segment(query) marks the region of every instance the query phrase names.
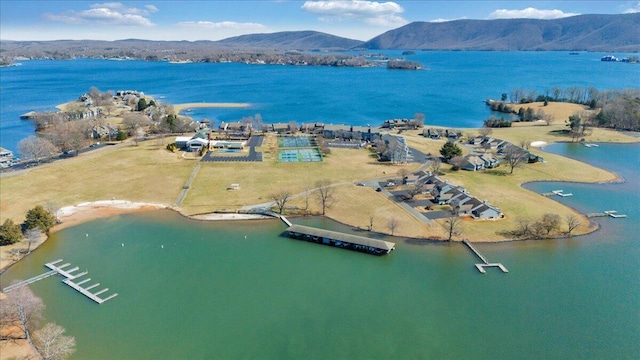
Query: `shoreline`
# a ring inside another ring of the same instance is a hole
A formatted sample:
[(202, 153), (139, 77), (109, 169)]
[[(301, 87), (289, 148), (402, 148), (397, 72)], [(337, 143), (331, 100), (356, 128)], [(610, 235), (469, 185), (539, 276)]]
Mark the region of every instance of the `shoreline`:
[(174, 104), (173, 107), (176, 112), (179, 113), (184, 110), (191, 108), (247, 108), (253, 106), (249, 103), (217, 103), (204, 102), (200, 103), (190, 103)]

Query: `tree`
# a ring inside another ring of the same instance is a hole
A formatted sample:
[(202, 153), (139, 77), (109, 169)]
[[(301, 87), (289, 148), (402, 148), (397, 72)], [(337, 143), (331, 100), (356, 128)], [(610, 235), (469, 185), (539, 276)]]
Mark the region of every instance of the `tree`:
[(70, 336), (64, 336), (65, 329), (62, 327), (54, 323), (47, 323), (44, 327), (34, 332), (34, 345), (44, 360), (52, 360), (65, 359), (75, 352), (75, 338)]
[(454, 143), (450, 141), (447, 141), (442, 147), (440, 150), (440, 154), (448, 161), (457, 156), (461, 156), (462, 154), (462, 149), (459, 147)]
[(374, 215), (372, 214), (369, 215), (369, 220), (368, 231), (373, 231), (374, 217)]
[(408, 187), (407, 192), (410, 199), (413, 199), (414, 197), (422, 192), (424, 188), (424, 182), (419, 182), (417, 181)]
[(478, 130), (479, 134), (482, 138), (487, 138), (492, 132), (492, 128), (488, 127), (483, 127)]
[(453, 158), (449, 160), (451, 161), (449, 161), (452, 165), (452, 170), (454, 171), (458, 171), (463, 166), (465, 161), (464, 157), (460, 156), (456, 156)]
[(28, 255), (31, 251), (31, 246), (39, 241), (43, 234), (43, 232), (37, 227), (33, 227), (35, 228), (28, 229), (24, 234), (25, 239), (26, 239), (28, 244), (27, 253)]
[(565, 220), (567, 224), (567, 233), (570, 237), (572, 232), (572, 231), (582, 224), (578, 217), (576, 215), (572, 214), (568, 214), (567, 216), (566, 214)]
[(429, 167), (434, 175), (438, 175), (441, 165), (441, 160), (437, 157), (433, 157), (431, 161), (430, 167)]
[(141, 98), (138, 100), (137, 107), (137, 111), (142, 111), (148, 107), (146, 100), (147, 99)]
[(334, 199), (334, 195), (335, 189), (331, 186), (330, 181), (325, 179), (326, 180), (319, 180), (316, 184), (318, 201), (319, 201), (322, 211), (322, 215), (326, 215), (326, 209), (328, 209), (332, 206)]
[(31, 331), (35, 328), (42, 317), (42, 312), (45, 307), (41, 299), (34, 295), (29, 286), (22, 286), (6, 294), (6, 300), (2, 300), (2, 306), (0, 306), (0, 321), (5, 328), (14, 326), (16, 331), (6, 336), (13, 339), (27, 339), (31, 344)]
[(559, 215), (549, 213), (545, 213), (539, 221), (537, 225), (543, 230), (545, 231), (545, 235), (549, 235), (553, 231), (559, 229), (561, 220)]
[(415, 114), (413, 119), (411, 122), (411, 124), (415, 130), (416, 129), (419, 128), (423, 126), (425, 121), (425, 116), (423, 113), (419, 113), (419, 112)]
[(23, 236), (20, 225), (14, 223), (13, 220), (8, 218), (0, 227), (0, 246), (13, 244), (21, 240)]
[(91, 132), (91, 124), (86, 120), (78, 120), (76, 121), (67, 121), (51, 126), (43, 133), (52, 143), (56, 145), (61, 152), (68, 152), (74, 150), (77, 152), (88, 144), (88, 138)]
[(18, 148), (20, 153), (24, 159), (32, 159), (38, 163), (42, 159), (49, 157), (57, 152), (56, 146), (49, 140), (45, 138), (36, 135), (32, 135), (28, 137), (19, 141)]
[(151, 120), (145, 114), (139, 113), (128, 113), (123, 116), (122, 124), (127, 133), (130, 137), (135, 134), (138, 129), (151, 125)]
[(510, 174), (512, 174), (515, 168), (522, 165), (526, 155), (523, 150), (515, 146), (508, 146), (504, 152), (504, 159), (506, 163), (510, 169)]
[(404, 183), (404, 181), (407, 177), (409, 175), (409, 171), (407, 168), (403, 167), (396, 172), (401, 179)]
[(457, 235), (461, 232), (462, 228), (462, 220), (453, 209), (452, 209), (449, 215), (441, 225), (447, 234), (448, 236), (447, 241), (451, 242), (453, 235)]
[(390, 231), (391, 232), (391, 236), (393, 236), (396, 228), (398, 227), (399, 223), (398, 219), (394, 217), (392, 217), (388, 219), (387, 223), (387, 227)]
[(36, 227), (40, 229), (43, 233), (47, 233), (50, 228), (55, 225), (56, 221), (54, 215), (49, 212), (42, 205), (37, 205), (37, 206), (29, 210), (26, 215), (25, 221), (23, 225), (25, 230), (36, 228)]
[(270, 198), (275, 202), (280, 214), (282, 214), (287, 202), (290, 198), (290, 194), (288, 190), (283, 189), (276, 193), (270, 195)]

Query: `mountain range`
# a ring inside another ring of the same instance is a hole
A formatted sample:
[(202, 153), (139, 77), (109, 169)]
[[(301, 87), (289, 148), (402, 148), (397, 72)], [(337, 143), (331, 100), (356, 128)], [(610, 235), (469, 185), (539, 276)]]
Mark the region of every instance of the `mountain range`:
[[(11, 41), (3, 40), (0, 44), (0, 60), (7, 62), (20, 57), (34, 58), (123, 57), (151, 60), (170, 59), (190, 59), (196, 61), (261, 61), (255, 57), (250, 59), (238, 54), (233, 58), (223, 55), (238, 52), (258, 54), (272, 54), (297, 50), (305, 51), (318, 50), (326, 51), (363, 49), (378, 50), (396, 49), (409, 50), (469, 50), (578, 51), (621, 52), (640, 52), (640, 13), (609, 15), (582, 15), (550, 20), (529, 19), (457, 20), (445, 22), (414, 22), (393, 30), (388, 31), (365, 42), (314, 31), (295, 31), (244, 35), (216, 41), (157, 41), (133, 39), (113, 41), (81, 40), (34, 41)], [(305, 58), (294, 61), (310, 61)]]

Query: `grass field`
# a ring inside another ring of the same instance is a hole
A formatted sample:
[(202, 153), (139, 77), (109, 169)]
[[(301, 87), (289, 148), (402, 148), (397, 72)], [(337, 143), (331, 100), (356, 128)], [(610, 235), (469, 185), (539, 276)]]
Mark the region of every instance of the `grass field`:
[[(374, 230), (388, 233), (387, 218), (394, 217), (400, 222), (395, 234), (414, 237), (443, 237), (444, 233), (439, 226), (427, 227), (398, 206), (370, 188), (354, 186), (354, 182), (375, 178), (394, 178), (402, 167), (414, 172), (419, 164), (399, 166), (379, 164), (368, 150), (335, 149), (320, 163), (278, 163), (277, 158), (277, 143), (274, 137), (267, 137), (259, 151), (263, 151), (265, 162), (202, 163), (179, 210), (186, 215), (225, 209), (238, 209), (243, 206), (271, 202), (270, 195), (284, 188), (292, 194), (302, 194), (319, 180), (327, 179), (336, 186), (336, 201), (327, 212), (328, 216), (352, 226), (364, 228), (368, 226), (370, 216), (374, 217)], [(137, 146), (129, 144), (110, 146), (69, 159), (39, 166), (24, 173), (2, 178), (0, 190), (0, 222), (9, 217), (21, 223), (28, 209), (51, 202), (60, 207), (90, 201), (116, 199), (144, 202), (171, 204), (175, 202), (193, 169), (196, 159), (184, 159), (180, 153), (167, 152), (161, 143), (152, 139)], [(505, 167), (477, 173), (464, 171), (452, 172), (443, 164), (444, 178), (455, 184), (463, 185), (473, 195), (499, 207), (506, 215), (505, 219), (494, 221), (466, 221), (462, 236), (478, 241), (501, 240), (496, 231), (513, 228), (518, 217), (536, 217), (548, 212), (564, 215), (575, 212), (554, 201), (521, 188), (522, 182), (542, 180), (589, 181), (599, 182), (612, 180), (616, 177), (607, 171), (538, 150), (533, 151), (545, 157), (546, 163), (526, 165), (510, 175)], [(559, 133), (565, 128), (564, 123), (557, 121), (550, 126), (528, 123), (504, 129), (494, 129), (492, 136), (518, 144), (522, 140), (554, 142), (571, 140)], [(403, 132), (409, 145), (422, 152), (437, 154), (444, 141), (427, 139), (419, 135), (420, 131)], [(587, 141), (638, 142), (637, 138), (604, 129), (595, 129)], [(291, 207), (306, 208), (304, 196), (298, 196), (290, 202)], [(312, 195), (309, 211), (318, 213), (319, 209)], [(227, 190), (233, 182), (240, 185), (240, 190)], [(466, 129), (463, 133), (478, 133), (472, 129)], [(581, 227), (578, 232), (584, 232), (587, 227)]]

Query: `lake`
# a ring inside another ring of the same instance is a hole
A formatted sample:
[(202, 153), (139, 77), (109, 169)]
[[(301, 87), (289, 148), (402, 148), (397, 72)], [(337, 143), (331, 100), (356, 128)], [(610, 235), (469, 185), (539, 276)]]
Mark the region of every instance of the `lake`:
[[(320, 359), (459, 358), (635, 359), (640, 352), (640, 269), (639, 214), (640, 145), (605, 145), (592, 149), (577, 144), (550, 145), (545, 150), (572, 157), (615, 171), (627, 180), (620, 184), (532, 183), (525, 187), (540, 193), (561, 188), (575, 196), (555, 199), (586, 213), (613, 209), (630, 216), (626, 219), (598, 218), (601, 228), (591, 235), (569, 239), (477, 245), (489, 260), (503, 263), (510, 271), (506, 275), (492, 268), (483, 276), (473, 267), (478, 260), (460, 244), (416, 244), (399, 239), (391, 256), (377, 257), (284, 238), (284, 225), (277, 221), (235, 222), (198, 222), (165, 210), (104, 218), (60, 231), (35, 252), (0, 276), (0, 285), (5, 286), (14, 279), (31, 277), (46, 271), (42, 264), (60, 258), (89, 271), (91, 278), (120, 295), (99, 306), (52, 277), (32, 285), (32, 290), (46, 302), (46, 318), (63, 326), (77, 341), (76, 359), (174, 359), (178, 358), (267, 359), (299, 358)], [(319, 122), (364, 125), (423, 112), (429, 124), (477, 128), (490, 113), (482, 101), (519, 87), (541, 91), (554, 87), (593, 86), (601, 90), (638, 87), (640, 65), (599, 62), (602, 54), (592, 53), (570, 56), (564, 52), (418, 52), (408, 59), (421, 61), (428, 71), (230, 64), (174, 64), (137, 61), (76, 60), (70, 61), (28, 61), (19, 66), (0, 69), (0, 145), (15, 150), (18, 140), (33, 133), (31, 122), (19, 120), (19, 115), (32, 110), (47, 110), (77, 97), (94, 85), (103, 90), (138, 89), (171, 103), (196, 102), (251, 102), (251, 109), (195, 109), (193, 116), (226, 121), (260, 113), (266, 122)], [(323, 219), (298, 219), (294, 222), (342, 230), (340, 225)]]
[[(204, 222), (189, 220), (167, 210), (100, 219), (55, 233), (41, 248), (1, 276), (2, 287), (17, 278), (26, 278), (44, 272), (43, 263), (60, 258), (89, 271), (91, 278), (120, 295), (99, 306), (52, 277), (30, 286), (47, 303), (46, 318), (64, 326), (77, 342), (76, 359), (258, 358), (263, 359), (303, 358), (318, 359), (457, 358), (633, 359), (640, 351), (640, 271), (637, 264), (640, 257), (638, 191), (640, 145), (605, 145), (593, 149), (576, 144), (551, 145), (546, 150), (605, 166), (628, 180), (620, 184), (533, 183), (526, 187), (541, 193), (560, 187), (575, 196), (558, 200), (585, 212), (615, 209), (630, 216), (626, 219), (598, 218), (602, 228), (591, 235), (567, 239), (476, 245), (490, 261), (502, 262), (510, 271), (506, 275), (492, 268), (483, 276), (473, 267), (477, 260), (462, 244), (413, 244), (398, 238), (395, 252), (388, 256), (378, 257), (284, 238), (284, 225), (278, 221), (232, 222)], [(340, 225), (322, 219), (295, 219), (296, 223), (341, 229)]]
[[(496, 98), (517, 88), (537, 90), (540, 94), (555, 87), (594, 87), (599, 90), (640, 87), (640, 65), (600, 62), (601, 53), (585, 53), (574, 57), (565, 52), (547, 52), (417, 51), (409, 60), (419, 61), (427, 70), (403, 71), (382, 68), (347, 68), (299, 66), (195, 63), (187, 64), (170, 64), (166, 62), (117, 61), (81, 59), (65, 61), (25, 61), (19, 66), (0, 68), (0, 146), (16, 151), (19, 140), (33, 134), (32, 122), (18, 119), (20, 115), (33, 110), (40, 111), (53, 110), (55, 106), (76, 99), (93, 86), (103, 90), (137, 89), (171, 104), (194, 102), (247, 102), (252, 104), (251, 108), (231, 109), (196, 109), (188, 114), (198, 121), (206, 118), (217, 121), (239, 121), (242, 117), (260, 114), (266, 123), (295, 121), (299, 124), (315, 122), (375, 126), (390, 118), (412, 118), (416, 112), (424, 113), (428, 124), (455, 127), (479, 127), (491, 114), (484, 102), (486, 98)], [(390, 57), (400, 56), (400, 51), (383, 51)]]

